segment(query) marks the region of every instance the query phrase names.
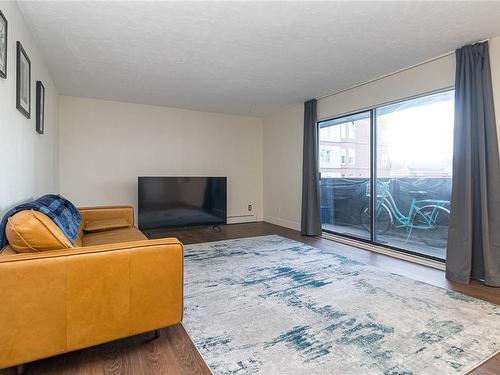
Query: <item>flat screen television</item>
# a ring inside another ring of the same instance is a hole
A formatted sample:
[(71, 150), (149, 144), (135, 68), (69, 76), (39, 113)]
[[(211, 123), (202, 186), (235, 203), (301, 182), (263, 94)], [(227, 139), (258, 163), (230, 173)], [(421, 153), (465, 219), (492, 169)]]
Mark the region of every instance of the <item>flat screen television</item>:
[(148, 229), (203, 225), (219, 225), (227, 223), (227, 177), (138, 177), (138, 220), (140, 229)]

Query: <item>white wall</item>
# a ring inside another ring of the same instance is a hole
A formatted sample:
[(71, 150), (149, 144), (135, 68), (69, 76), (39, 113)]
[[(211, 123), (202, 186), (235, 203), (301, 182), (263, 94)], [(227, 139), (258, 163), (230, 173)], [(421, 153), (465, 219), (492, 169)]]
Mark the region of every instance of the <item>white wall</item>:
[[(303, 104), (301, 103), (285, 111), (272, 115), (264, 119), (264, 215), (266, 221), (296, 229), (300, 227), (301, 208), (302, 148)], [(455, 55), (450, 55), (439, 59), (384, 78), (319, 100), (318, 105), (318, 119), (330, 118), (365, 109), (396, 100), (454, 86), (455, 60)], [(497, 122), (500, 126), (500, 36), (490, 40), (490, 56)], [(500, 138), (500, 129), (498, 133)]]
[[(35, 43), (15, 2), (1, 2), (1, 8), (8, 22), (8, 56), (7, 79), (0, 79), (0, 147), (2, 154), (2, 160), (0, 170), (0, 217), (8, 209), (16, 204), (47, 193), (58, 193), (58, 93), (36, 47)], [(28, 119), (16, 109), (16, 40), (21, 42), (31, 61), (31, 119)], [(36, 97), (36, 80), (41, 80), (45, 87), (45, 135), (40, 135), (35, 131)]]
[(300, 229), (302, 178), (302, 153), (303, 131), (303, 105), (299, 105), (264, 119), (264, 221), (298, 230)]
[(492, 81), (494, 100), (495, 110), (495, 114), (497, 125), (497, 136), (499, 140), (499, 146), (500, 144), (500, 36), (490, 40), (489, 43), (490, 63), (491, 67)]
[[(228, 176), (228, 216), (255, 214), (254, 220), (262, 220), (263, 206), (262, 158), (263, 153), (262, 136), (262, 118), (229, 115), (126, 103), (61, 96), (59, 101), (60, 141), (60, 192), (78, 205), (89, 205), (132, 204), (137, 208), (137, 176)], [(230, 222), (244, 222), (245, 218), (229, 218)], [(251, 213), (247, 209), (248, 204), (254, 205)]]
[(454, 86), (455, 62), (455, 58), (453, 54), (439, 59), (392, 75), (325, 98), (319, 100), (317, 109), (318, 113), (318, 120), (326, 119), (374, 107), (386, 103)]

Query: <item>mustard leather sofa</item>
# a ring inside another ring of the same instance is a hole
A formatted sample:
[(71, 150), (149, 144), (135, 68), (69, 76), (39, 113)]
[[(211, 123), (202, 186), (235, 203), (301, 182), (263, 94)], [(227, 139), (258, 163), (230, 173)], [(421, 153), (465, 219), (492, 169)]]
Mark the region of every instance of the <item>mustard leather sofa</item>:
[(152, 331), (181, 322), (183, 315), (183, 246), (176, 238), (149, 240), (134, 226), (133, 208), (126, 206), (80, 208), (84, 223), (95, 220), (123, 219), (130, 223), (128, 227), (88, 233), (81, 232), (76, 247), (66, 249), (25, 253), (15, 253), (8, 245), (0, 254), (0, 357), (0, 369), (95, 345), (136, 334)]

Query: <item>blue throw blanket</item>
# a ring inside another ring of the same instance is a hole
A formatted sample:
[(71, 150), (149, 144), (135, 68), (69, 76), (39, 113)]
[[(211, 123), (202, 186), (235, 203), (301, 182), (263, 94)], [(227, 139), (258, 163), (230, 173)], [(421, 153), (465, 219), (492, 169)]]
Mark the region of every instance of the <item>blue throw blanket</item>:
[(8, 242), (5, 233), (8, 218), (20, 211), (25, 210), (36, 210), (48, 216), (62, 231), (74, 246), (77, 238), (82, 220), (81, 214), (73, 204), (61, 196), (50, 194), (49, 195), (45, 195), (31, 202), (18, 205), (7, 212), (0, 223), (0, 249), (4, 247)]

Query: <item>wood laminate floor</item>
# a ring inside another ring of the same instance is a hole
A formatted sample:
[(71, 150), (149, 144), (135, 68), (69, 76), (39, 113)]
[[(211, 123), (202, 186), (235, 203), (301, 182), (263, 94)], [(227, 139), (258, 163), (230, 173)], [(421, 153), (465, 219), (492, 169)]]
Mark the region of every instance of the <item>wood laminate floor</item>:
[[(25, 366), (25, 374), (66, 374), (83, 375), (118, 374), (155, 374), (178, 375), (212, 374), (208, 368), (182, 326), (177, 325), (161, 330), (161, 337), (153, 340), (153, 334), (143, 334), (90, 348), (30, 363)], [(157, 230), (146, 233), (150, 238), (177, 237), (185, 244), (189, 244), (245, 237), (276, 234), (309, 244), (374, 266), (434, 285), (455, 290), (474, 297), (500, 304), (500, 288), (485, 287), (481, 283), (473, 282), (467, 286), (451, 283), (445, 279), (444, 272), (423, 266), (334, 242), (327, 239), (304, 237), (297, 231), (262, 222), (256, 223), (225, 225), (220, 232), (205, 227), (175, 230)], [(500, 353), (470, 373), (476, 375), (500, 375), (500, 370)], [(10, 375), (16, 373), (15, 369), (0, 370), (0, 375)]]

